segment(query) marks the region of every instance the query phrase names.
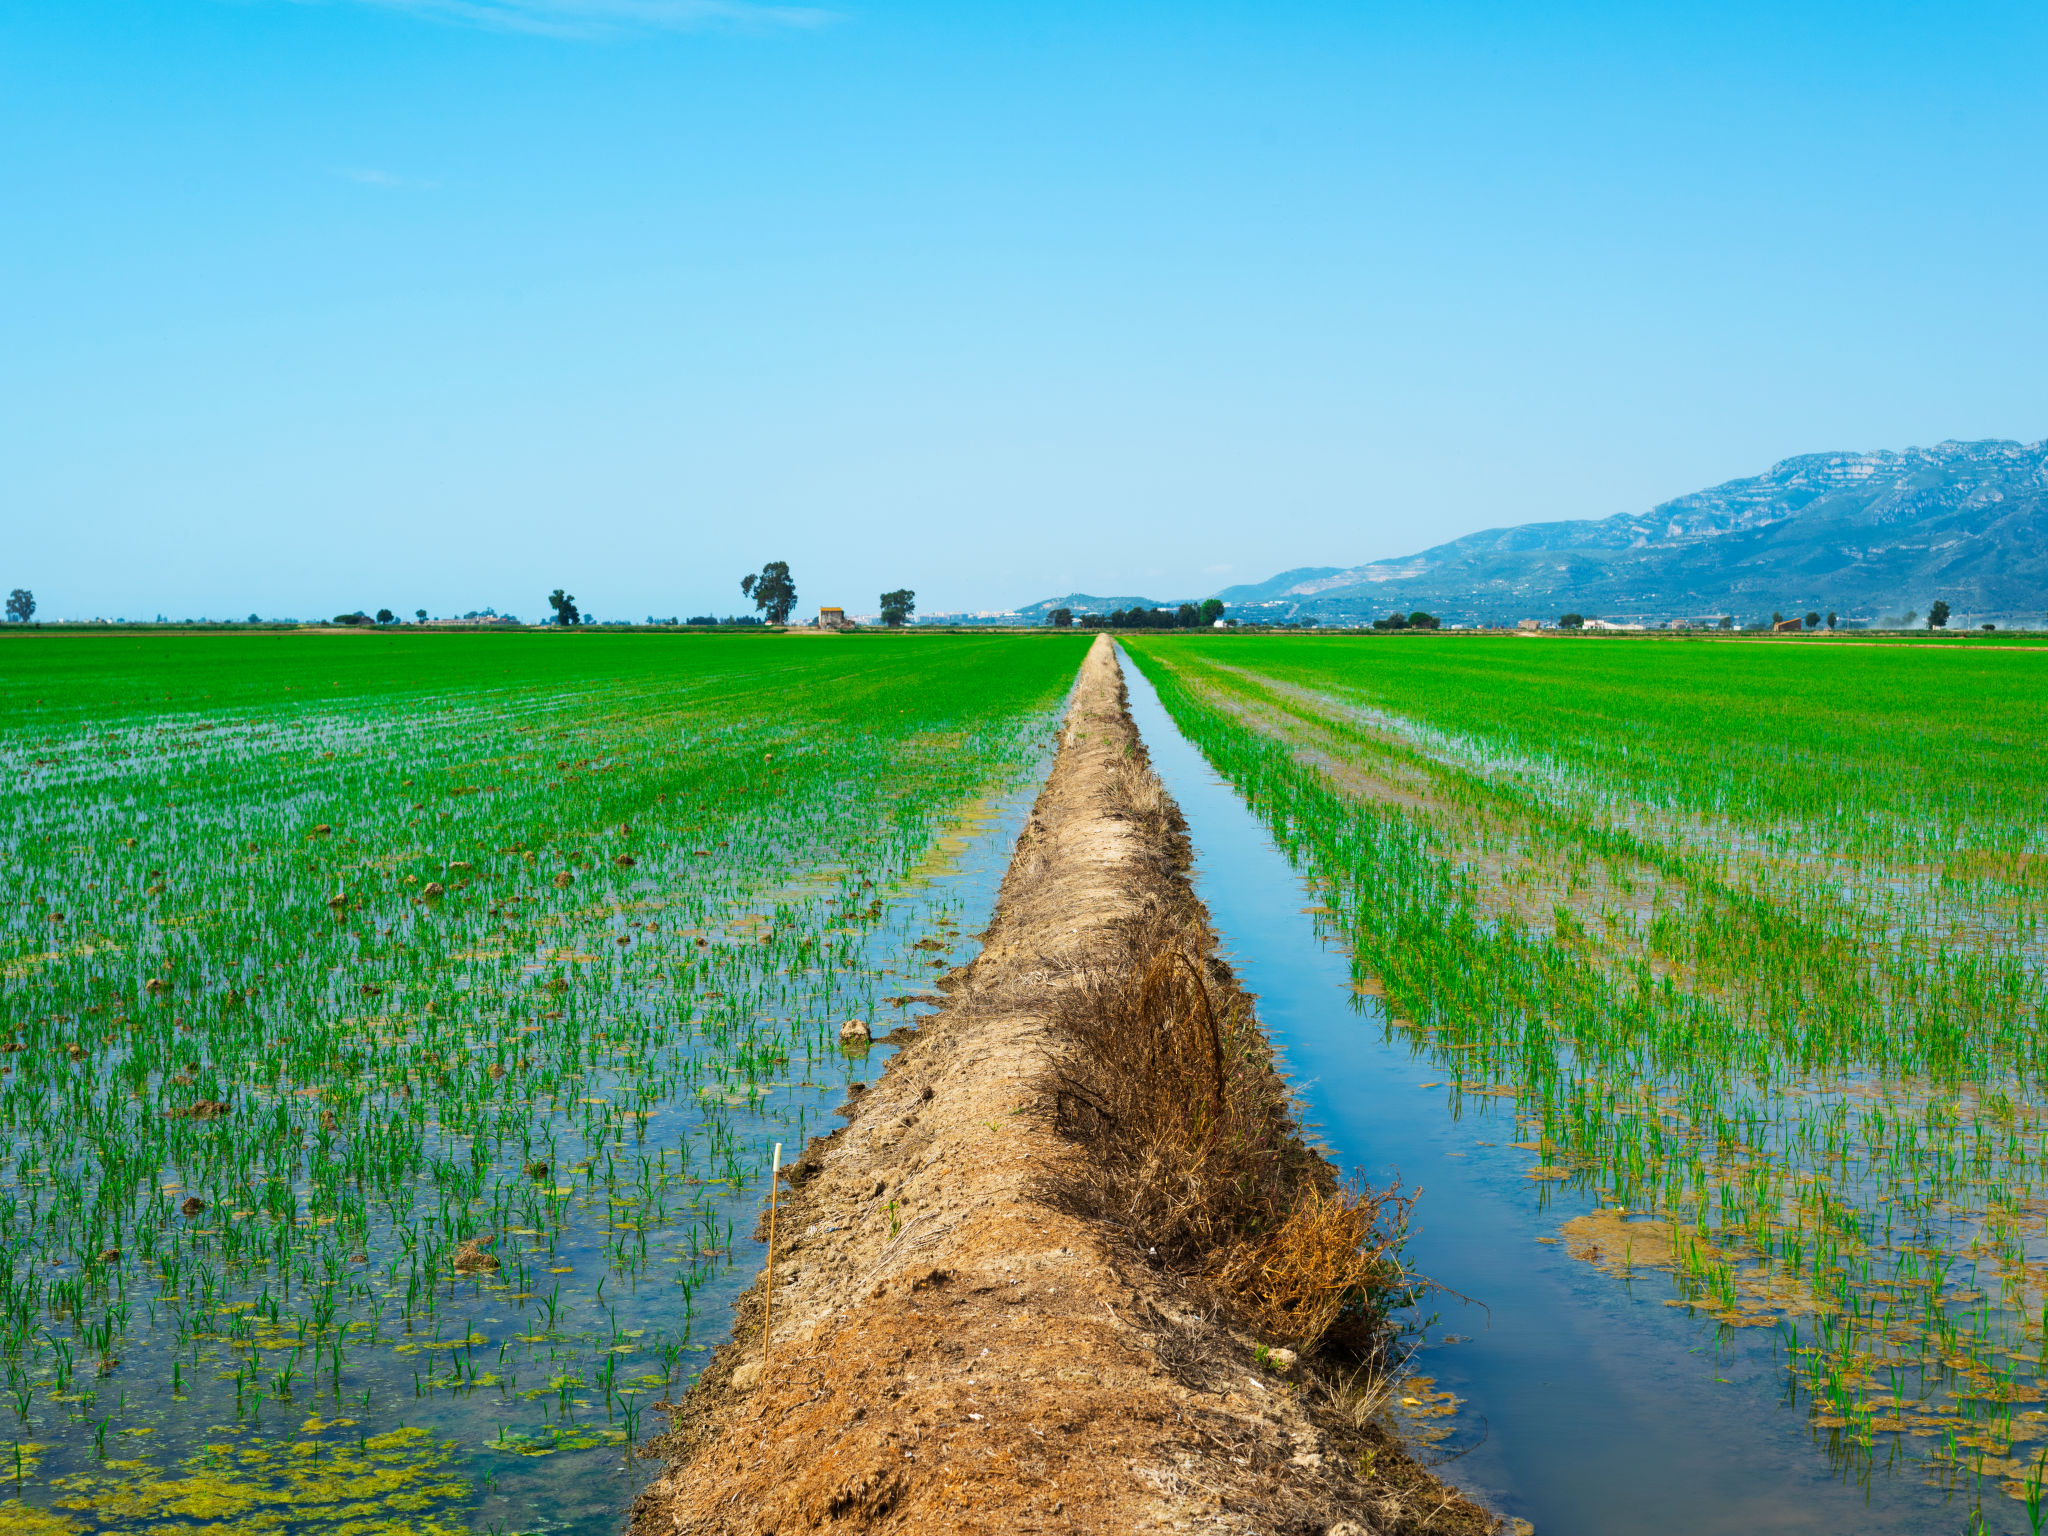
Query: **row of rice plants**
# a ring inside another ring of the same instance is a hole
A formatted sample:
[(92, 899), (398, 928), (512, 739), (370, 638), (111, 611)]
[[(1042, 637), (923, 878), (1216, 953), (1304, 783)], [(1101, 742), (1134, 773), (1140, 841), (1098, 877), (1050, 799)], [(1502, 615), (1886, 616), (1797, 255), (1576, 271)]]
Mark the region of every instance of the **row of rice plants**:
[(15, 1497), (0, 1502), (0, 1531), (267, 1527), (303, 1530), (614, 1529), (636, 1482), (620, 1456), (728, 1324), (725, 1303), (753, 1274), (751, 1233), (772, 1142), (801, 1143), (865, 1067), (837, 1047), (845, 1017), (889, 1025), (960, 952), (963, 888), (944, 869), (959, 826), (1019, 800), (1044, 762), (1077, 643), (962, 639), (918, 644), (677, 637), (662, 647), (508, 635), (335, 656), (335, 641), (248, 637), (231, 647), (37, 642), (0, 652), (0, 697), (35, 698), (0, 735), (9, 897), (0, 917), (0, 1339)]
[[(1170, 711), (1324, 890), (1331, 928), (1351, 947), (1360, 990), (1384, 995), (1386, 1026), (1443, 1067), (1454, 1113), (1512, 1106), (1539, 1199), (1578, 1198), (1593, 1211), (1565, 1229), (1588, 1258), (1671, 1270), (1680, 1300), (1729, 1328), (1773, 1328), (1833, 1450), (1867, 1468), (1915, 1445), (1914, 1466), (2037, 1499), (2048, 1316), (2041, 1192), (2048, 1183), (2048, 1109), (2038, 764), (2023, 746), (2040, 721), (2031, 659), (1697, 646), (1139, 641), (1137, 654)], [(1902, 731), (1905, 710), (1954, 729)]]

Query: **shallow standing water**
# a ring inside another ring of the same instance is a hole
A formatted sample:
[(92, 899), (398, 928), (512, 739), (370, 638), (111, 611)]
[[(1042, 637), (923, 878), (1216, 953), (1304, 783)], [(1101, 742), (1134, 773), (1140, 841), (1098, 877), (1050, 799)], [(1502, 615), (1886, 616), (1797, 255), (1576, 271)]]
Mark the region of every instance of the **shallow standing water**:
[(1545, 1536), (1732, 1536), (1736, 1533), (2026, 1531), (2025, 1513), (1995, 1491), (1982, 1504), (1923, 1484), (1918, 1467), (1838, 1475), (1803, 1406), (1789, 1407), (1774, 1333), (1758, 1329), (1721, 1344), (1714, 1325), (1662, 1304), (1674, 1293), (1663, 1275), (1649, 1272), (1628, 1285), (1569, 1258), (1562, 1246), (1542, 1242), (1590, 1203), (1524, 1177), (1509, 1100), (1454, 1114), (1440, 1071), (1390, 1035), (1377, 1001), (1353, 993), (1349, 956), (1317, 928), (1316, 895), (1240, 798), (1181, 734), (1136, 665), (1123, 657), (1132, 713), (1158, 773), (1186, 816), (1195, 852), (1195, 887), (1334, 1160), (1377, 1184), (1396, 1177), (1421, 1192), (1408, 1256), (1418, 1270), (1475, 1305), (1444, 1295), (1415, 1368), (1462, 1401), (1440, 1450), (1445, 1478)]
[[(949, 942), (949, 952), (913, 958), (960, 963), (975, 949), (968, 932), (987, 925), (1016, 840), (1049, 767), (1049, 756), (938, 841), (924, 865), (891, 890), (888, 928), (869, 939), (872, 963), (904, 967), (903, 949), (912, 937)], [(471, 1464), (493, 1496), (478, 1511), (472, 1528), (483, 1532), (562, 1533), (566, 1536), (613, 1536), (624, 1527), (632, 1501), (660, 1465), (608, 1456), (554, 1458), (538, 1464), (516, 1456), (493, 1456), (486, 1440), (483, 1462)], [(782, 1142), (785, 1162), (800, 1156), (808, 1136), (828, 1132), (836, 1125), (831, 1112), (847, 1098), (847, 1082), (877, 1078), (897, 1047), (878, 1043), (864, 1052), (837, 1055), (809, 1066), (805, 1081), (770, 1084), (765, 1097), (737, 1117), (759, 1178), (767, 1172), (770, 1143)], [(692, 1299), (699, 1329), (681, 1375), (691, 1379), (707, 1357), (730, 1333), (730, 1306), (759, 1274), (767, 1245), (753, 1237), (750, 1218), (728, 1228), (727, 1262)], [(656, 1282), (634, 1288), (629, 1300), (636, 1324), (675, 1333), (681, 1325), (681, 1303), (673, 1288)], [(649, 1137), (673, 1134), (697, 1112), (694, 1104), (678, 1101), (649, 1120)], [(916, 979), (891, 969), (899, 985), (914, 985)], [(436, 1422), (436, 1432), (468, 1425)], [(750, 1206), (766, 1205), (765, 1187)], [(950, 934), (933, 926), (948, 918)], [(915, 1025), (921, 1014), (908, 1013), (904, 1021)], [(891, 1022), (876, 1016), (878, 1031)]]
[[(0, 1536), (75, 1536), (88, 1530), (171, 1531), (308, 1528), (298, 1494), (321, 1504), (320, 1530), (509, 1536), (615, 1536), (657, 1464), (634, 1458), (630, 1448), (663, 1426), (647, 1407), (681, 1390), (731, 1330), (730, 1304), (758, 1275), (765, 1245), (751, 1237), (775, 1141), (794, 1159), (810, 1134), (830, 1129), (850, 1081), (876, 1077), (895, 1050), (881, 1043), (863, 1052), (804, 1051), (758, 1080), (710, 1079), (643, 1112), (636, 1135), (653, 1146), (697, 1148), (696, 1177), (697, 1203), (650, 1220), (637, 1187), (621, 1192), (574, 1172), (605, 1158), (604, 1140), (586, 1141), (566, 1122), (548, 1140), (548, 1164), (570, 1180), (569, 1219), (553, 1235), (516, 1226), (505, 1233), (506, 1273), (449, 1280), (438, 1318), (407, 1327), (395, 1314), (396, 1281), (383, 1275), (399, 1239), (370, 1239), (365, 1270), (385, 1306), (351, 1330), (346, 1375), (318, 1378), (290, 1337), (253, 1328), (243, 1350), (261, 1369), (256, 1391), (209, 1356), (204, 1367), (153, 1310), (122, 1351), (126, 1370), (96, 1402), (75, 1388), (0, 1442)], [(882, 1003), (886, 991), (925, 999), (932, 976), (973, 953), (969, 931), (986, 925), (1014, 845), (1050, 763), (1050, 746), (995, 794), (967, 808), (918, 866), (884, 882), (885, 915), (853, 937), (854, 963), (755, 1020), (764, 1028), (819, 1024), (829, 1040), (840, 1015), (859, 1011), (884, 1029), (920, 1014)], [(620, 1274), (606, 1245), (625, 1222), (645, 1240), (646, 1264)], [(508, 1255), (524, 1239), (540, 1280), (531, 1293), (517, 1292)], [(219, 1307), (222, 1334), (263, 1313), (245, 1300)], [(729, 1159), (713, 1164), (703, 1143), (712, 1128)], [(672, 1046), (692, 1050), (699, 1037), (684, 1025)], [(282, 1485), (256, 1494), (246, 1471)], [(353, 1496), (362, 1508), (328, 1516)]]

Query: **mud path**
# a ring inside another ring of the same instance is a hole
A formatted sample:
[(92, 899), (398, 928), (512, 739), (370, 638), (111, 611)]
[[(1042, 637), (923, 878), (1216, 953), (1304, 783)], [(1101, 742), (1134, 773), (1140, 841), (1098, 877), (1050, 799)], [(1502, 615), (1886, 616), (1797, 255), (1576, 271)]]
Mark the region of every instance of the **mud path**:
[(652, 1450), (672, 1463), (635, 1508), (634, 1534), (837, 1530), (1002, 1532), (1031, 1531), (1485, 1532), (1493, 1521), (1407, 1457), (1375, 1417), (1385, 1391), (1302, 1366), (1277, 1375), (1193, 1284), (1149, 1264), (1118, 1232), (1071, 1214), (1049, 1191), (1089, 1177), (1089, 1150), (1061, 1136), (1054, 1117), (1053, 1077), (1066, 1042), (1053, 1024), (1052, 999), (1118, 953), (1118, 928), (1151, 911), (1190, 908), (1185, 844), (1130, 723), (1112, 647), (1100, 638), (1085, 661), (1054, 768), (1019, 844), (982, 955), (941, 982), (949, 1001), (873, 1085), (848, 1103), (849, 1126), (812, 1144), (792, 1171), (778, 1216), (771, 1337), (762, 1339), (765, 1282), (741, 1300), (736, 1328)]

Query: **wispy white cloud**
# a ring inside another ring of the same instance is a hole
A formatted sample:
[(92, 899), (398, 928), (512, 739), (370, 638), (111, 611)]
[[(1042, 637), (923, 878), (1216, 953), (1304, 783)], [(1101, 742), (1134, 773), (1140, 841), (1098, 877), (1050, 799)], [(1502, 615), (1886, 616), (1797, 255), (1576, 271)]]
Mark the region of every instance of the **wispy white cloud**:
[(752, 30), (819, 27), (836, 19), (835, 12), (816, 6), (755, 3), (751, 0), (356, 0), (365, 3), (455, 23), (491, 29), (565, 37), (589, 38), (639, 32), (717, 29)]
[(439, 183), (401, 176), (380, 169), (365, 167), (349, 167), (338, 170), (336, 174), (347, 180), (361, 185), (392, 189), (405, 188), (433, 190)]

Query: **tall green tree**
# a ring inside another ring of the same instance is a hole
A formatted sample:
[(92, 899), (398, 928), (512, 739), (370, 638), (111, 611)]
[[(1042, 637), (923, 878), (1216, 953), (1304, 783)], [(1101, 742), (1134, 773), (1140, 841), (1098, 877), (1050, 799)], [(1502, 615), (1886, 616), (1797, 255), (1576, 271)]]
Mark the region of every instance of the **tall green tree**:
[(740, 584), (743, 595), (752, 597), (758, 610), (771, 622), (778, 624), (786, 623), (795, 605), (797, 594), (788, 563), (784, 561), (766, 562), (760, 573), (744, 577)]
[(1225, 605), (1220, 599), (1212, 597), (1203, 601), (1200, 605), (1199, 612), (1201, 624), (1211, 627), (1217, 621), (1223, 618), (1225, 611)]
[(562, 626), (574, 626), (581, 621), (574, 597), (558, 587), (547, 599), (554, 612), (553, 623)]
[(6, 603), (6, 617), (11, 622), (27, 622), (32, 618), (36, 608), (35, 598), (32, 592), (27, 589), (16, 588), (11, 591)]
[(903, 627), (915, 609), (915, 592), (910, 589), (898, 589), (880, 594), (879, 600), (881, 621), (889, 627)]
[(1950, 605), (1943, 599), (1938, 599), (1931, 605), (1927, 618), (1928, 629), (1946, 628), (1950, 615)]

